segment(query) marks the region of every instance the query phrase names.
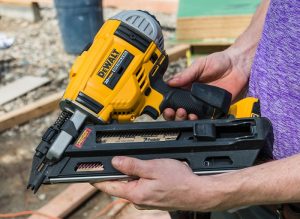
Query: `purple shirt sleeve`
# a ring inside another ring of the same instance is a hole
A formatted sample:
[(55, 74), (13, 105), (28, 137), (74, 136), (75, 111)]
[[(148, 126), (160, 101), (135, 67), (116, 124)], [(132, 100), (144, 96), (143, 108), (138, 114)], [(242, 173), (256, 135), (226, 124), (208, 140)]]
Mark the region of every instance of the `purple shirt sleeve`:
[(252, 68), (249, 86), (248, 96), (253, 96), (260, 99), (261, 109), (262, 116), (269, 118), (273, 124), (274, 134), (273, 158), (278, 159), (290, 156), (295, 154), (300, 153), (300, 0), (271, 0), (264, 27), (261, 40), (258, 47)]

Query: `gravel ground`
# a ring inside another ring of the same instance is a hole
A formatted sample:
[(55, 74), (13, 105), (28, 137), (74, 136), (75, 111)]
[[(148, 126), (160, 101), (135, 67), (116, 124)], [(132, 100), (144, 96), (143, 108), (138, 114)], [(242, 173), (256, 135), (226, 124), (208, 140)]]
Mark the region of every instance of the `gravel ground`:
[(44, 96), (63, 89), (67, 83), (68, 72), (75, 57), (64, 52), (60, 38), (57, 19), (56, 21), (54, 10), (42, 10), (43, 20), (36, 23), (31, 23), (27, 21), (7, 18), (1, 18), (0, 27), (0, 32), (4, 31), (5, 34), (15, 37), (15, 42), (12, 47), (3, 51), (0, 51), (0, 59), (5, 58), (13, 58), (14, 60), (6, 71), (5, 71), (1, 80), (1, 86), (13, 81), (25, 75), (44, 76), (51, 79), (51, 83), (47, 85), (30, 92), (14, 101), (8, 103), (0, 107), (0, 112), (4, 113), (23, 106)]
[[(51, 79), (50, 83), (26, 94), (19, 98), (0, 107), (0, 115), (15, 109), (19, 108), (40, 98), (64, 89), (68, 81), (68, 72), (75, 58), (75, 57), (64, 52), (60, 37), (57, 20), (53, 9), (50, 8), (41, 10), (43, 20), (37, 23), (32, 23), (22, 20), (0, 17), (0, 31), (10, 36), (15, 37), (15, 42), (11, 48), (4, 50), (0, 50), (0, 60), (7, 59), (13, 59), (0, 78), (0, 87), (13, 81), (22, 76), (26, 75), (45, 76)], [(31, 165), (31, 161), (34, 150), (39, 141), (42, 134), (55, 120), (59, 112), (56, 111), (48, 115), (32, 121), (19, 127), (16, 127), (0, 134), (0, 147), (2, 152), (0, 155), (0, 174), (1, 178), (0, 185), (1, 189), (0, 194), (0, 212), (13, 212), (30, 209), (36, 209), (43, 205), (67, 186), (61, 185), (43, 186), (37, 195), (33, 196), (31, 192), (25, 189)], [(165, 40), (174, 37), (175, 21), (176, 15), (154, 14), (162, 24)], [(72, 218), (85, 218), (89, 216), (88, 210), (102, 208), (104, 203), (109, 202), (110, 198), (99, 194), (92, 203), (98, 202), (98, 205), (93, 208), (92, 204), (86, 204), (85, 209), (81, 210), (76, 214), (72, 215)], [(186, 65), (186, 60), (181, 60), (171, 63), (165, 75), (167, 79), (175, 73), (183, 69)], [(115, 9), (104, 9), (104, 18), (110, 17), (119, 11)], [(139, 121), (149, 120), (149, 117), (141, 117)], [(168, 43), (165, 47), (169, 48)]]

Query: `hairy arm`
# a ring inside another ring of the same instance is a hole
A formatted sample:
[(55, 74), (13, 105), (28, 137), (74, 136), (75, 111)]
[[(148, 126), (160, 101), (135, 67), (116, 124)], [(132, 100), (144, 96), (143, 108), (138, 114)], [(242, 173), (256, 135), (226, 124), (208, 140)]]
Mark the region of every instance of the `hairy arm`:
[[(211, 191), (214, 197), (208, 207), (207, 205), (205, 210), (222, 210), (247, 205), (285, 203), (300, 202), (300, 154), (288, 158), (271, 162), (248, 168), (235, 172), (214, 176), (210, 176), (214, 188), (206, 188)], [(193, 184), (197, 187), (202, 185), (201, 177), (196, 177)], [(199, 206), (198, 209), (202, 210), (203, 206)], [(203, 195), (198, 193), (197, 197)]]
[(138, 208), (145, 209), (178, 210), (197, 211), (204, 212), (226, 210), (242, 206), (277, 203), (285, 203), (300, 202), (300, 155), (296, 155), (288, 158), (259, 165), (234, 172), (211, 176), (197, 176), (193, 174), (190, 168), (181, 162), (169, 159), (161, 159), (145, 161), (133, 158), (125, 157), (114, 157), (113, 164), (115, 168), (128, 175), (141, 177), (139, 179), (127, 182), (123, 182), (115, 181), (98, 183), (94, 185), (106, 193), (126, 199), (135, 204)]

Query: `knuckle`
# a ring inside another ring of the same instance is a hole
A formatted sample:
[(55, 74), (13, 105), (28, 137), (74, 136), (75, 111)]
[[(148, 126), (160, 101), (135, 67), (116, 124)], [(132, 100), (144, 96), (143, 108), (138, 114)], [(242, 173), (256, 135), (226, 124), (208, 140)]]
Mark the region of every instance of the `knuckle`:
[(128, 159), (126, 162), (126, 168), (128, 168), (132, 174), (136, 174), (137, 172), (137, 167), (136, 163), (134, 159)]

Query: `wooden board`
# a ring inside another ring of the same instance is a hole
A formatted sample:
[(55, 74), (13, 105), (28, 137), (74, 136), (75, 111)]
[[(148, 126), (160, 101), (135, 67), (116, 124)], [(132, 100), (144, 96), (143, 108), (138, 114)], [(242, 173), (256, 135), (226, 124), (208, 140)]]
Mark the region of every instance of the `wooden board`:
[(27, 93), (28, 92), (49, 82), (50, 80), (49, 78), (41, 77), (28, 76), (24, 76), (24, 77), (17, 79), (17, 80), (2, 87), (0, 87), (0, 105), (1, 105), (15, 99), (16, 98)]
[(120, 9), (129, 9), (131, 10), (136, 9), (152, 11), (166, 13), (176, 13), (178, 8), (178, 0), (126, 0), (128, 1), (122, 0), (103, 0), (103, 7), (112, 7)]
[(231, 45), (211, 45), (207, 46), (199, 45), (195, 45), (191, 46), (191, 54), (198, 56), (205, 56), (212, 53), (223, 51), (229, 47)]
[(19, 125), (29, 121), (29, 120), (40, 117), (58, 108), (58, 105), (61, 98), (64, 92), (60, 92), (46, 97), (31, 104), (29, 104), (21, 108), (5, 114), (0, 116), (0, 132), (4, 131), (17, 125)]
[(53, 5), (53, 0), (0, 0), (0, 4), (5, 3), (20, 5), (27, 5), (32, 3), (45, 4), (49, 5)]
[(215, 39), (234, 39), (242, 33), (250, 23), (252, 16), (260, 2), (260, 0), (185, 0), (180, 0), (177, 23), (177, 29), (176, 36), (178, 40), (192, 40)]
[[(51, 216), (55, 218), (63, 218), (65, 217), (73, 211), (94, 194), (99, 190), (96, 188), (88, 183), (81, 183), (77, 184), (73, 184), (68, 187), (68, 188), (48, 202), (46, 205), (36, 211), (50, 216)], [(33, 215), (28, 218), (29, 219), (47, 219), (47, 217), (44, 217), (40, 215)]]
[(167, 53), (169, 57), (169, 60), (170, 62), (178, 60), (180, 58), (182, 58), (186, 56), (186, 53), (189, 49), (190, 51), (190, 45), (182, 44), (184, 45), (177, 45), (167, 50)]
[(177, 30), (176, 35), (177, 39), (182, 40), (190, 40), (221, 39), (234, 39), (238, 37), (247, 27), (250, 23), (252, 15), (241, 15), (239, 16), (217, 16), (207, 17), (189, 18), (185, 18), (177, 20)]
[(31, 5), (32, 1), (26, 0), (0, 0), (0, 4), (8, 4), (23, 5)]
[(0, 0), (0, 15), (3, 16), (14, 18), (24, 19), (29, 21), (32, 22), (36, 22), (42, 20), (38, 4), (34, 2), (24, 1), (16, 1)]
[[(161, 219), (171, 219), (170, 215), (167, 211), (153, 210), (139, 210), (135, 208), (133, 204), (128, 204), (116, 215), (114, 215), (113, 219), (154, 219), (158, 218)], [(201, 219), (200, 217), (199, 219)]]
[[(138, 9), (147, 10), (156, 12), (169, 13), (176, 13), (178, 8), (178, 1), (180, 0), (132, 0), (128, 1), (122, 0), (102, 0), (102, 3), (103, 7), (109, 7), (121, 9), (130, 9), (128, 10)], [(32, 3), (33, 2), (43, 6), (53, 6), (53, 0), (0, 0), (0, 4), (3, 3), (21, 4), (25, 4)]]

